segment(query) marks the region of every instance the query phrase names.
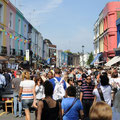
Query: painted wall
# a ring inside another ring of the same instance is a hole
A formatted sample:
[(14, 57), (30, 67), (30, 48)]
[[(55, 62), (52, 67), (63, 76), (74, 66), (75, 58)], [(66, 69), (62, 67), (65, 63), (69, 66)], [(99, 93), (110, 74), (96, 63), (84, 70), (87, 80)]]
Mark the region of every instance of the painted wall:
[(104, 38), (102, 37), (99, 41), (99, 46), (100, 48), (99, 47), (100, 52), (104, 52)]
[[(24, 36), (24, 39), (28, 39), (28, 25), (29, 23), (24, 17), (23, 22), (23, 31), (22, 35)], [(28, 50), (28, 43), (26, 43), (22, 42), (22, 49), (24, 52), (24, 56), (26, 53), (27, 48)], [(26, 28), (25, 30), (25, 26), (26, 24)]]
[[(6, 16), (7, 20), (6, 18), (7, 23), (6, 21), (6, 25), (7, 29), (6, 27), (7, 32), (8, 32), (15, 36), (15, 22), (16, 10), (14, 6), (13, 8), (13, 5), (9, 2), (7, 5), (7, 12)], [(10, 55), (10, 48), (13, 49), (15, 48), (15, 40), (11, 39), (10, 38), (7, 34), (6, 39), (6, 43), (8, 55)], [(11, 21), (12, 25), (10, 28), (10, 26), (10, 12), (12, 15), (12, 23)]]
[[(22, 13), (17, 9), (16, 8), (17, 11), (16, 12), (15, 25), (16, 36), (19, 36), (19, 38), (24, 39), (24, 18)], [(21, 51), (19, 50), (24, 50), (24, 41), (22, 42), (18, 40), (15, 40), (15, 48), (17, 52), (17, 54)], [(20, 32), (19, 29), (19, 19), (20, 21)], [(28, 29), (28, 28), (27, 27), (27, 29)], [(26, 44), (27, 44), (27, 43), (26, 42)]]
[[(7, 10), (7, 2), (3, 1), (5, 0), (0, 0), (0, 4), (3, 5), (2, 12), (2, 17), (3, 15), (1, 22), (0, 21), (0, 26), (6, 30), (6, 21), (7, 23), (6, 19), (7, 15), (6, 16)], [(7, 47), (6, 46), (6, 38), (5, 33), (1, 32), (0, 43), (0, 49), (1, 51), (1, 46)]]
[[(120, 10), (120, 2), (108, 2), (110, 3), (106, 4), (105, 8), (103, 10), (104, 26), (104, 31), (106, 31), (106, 32), (104, 36), (104, 49), (106, 52), (113, 51), (114, 48), (117, 48), (117, 32), (116, 21), (119, 16), (119, 14), (118, 14)], [(107, 43), (107, 47), (106, 45)]]
[[(0, 4), (4, 5), (3, 6), (3, 12), (2, 10), (3, 15), (3, 18), (1, 24), (0, 22), (0, 27), (4, 28), (6, 32), (12, 33), (11, 34), (14, 36), (19, 36), (17, 37), (25, 40), (28, 40), (28, 25), (30, 24), (19, 10), (16, 8), (15, 7), (10, 1), (4, 0), (0, 0)], [(29, 48), (28, 47), (29, 43), (24, 43), (24, 41), (20, 41), (12, 39), (11, 40), (9, 36), (5, 34), (5, 32), (1, 32), (0, 37), (1, 35), (0, 40), (0, 52), (1, 50), (1, 46), (7, 47), (7, 53), (8, 57), (10, 55), (10, 51), (11, 49), (15, 49), (17, 54), (16, 54), (17, 56), (19, 52), (20, 54), (20, 50), (23, 50), (23, 54), (25, 55), (25, 50)], [(31, 42), (32, 40), (31, 45), (31, 49), (33, 52), (33, 54), (36, 54), (42, 57), (43, 53), (42, 55), (43, 47), (43, 38), (40, 33), (40, 35), (39, 36), (39, 31), (38, 31), (33, 27), (32, 31), (31, 35), (32, 33)], [(46, 44), (45, 48), (46, 54), (45, 52), (46, 59), (48, 55), (48, 48)], [(10, 13), (12, 13), (12, 27), (10, 27)], [(19, 23), (18, 25), (19, 18), (21, 22), (20, 27), (20, 32), (18, 29)], [(26, 28), (25, 26), (26, 24)]]

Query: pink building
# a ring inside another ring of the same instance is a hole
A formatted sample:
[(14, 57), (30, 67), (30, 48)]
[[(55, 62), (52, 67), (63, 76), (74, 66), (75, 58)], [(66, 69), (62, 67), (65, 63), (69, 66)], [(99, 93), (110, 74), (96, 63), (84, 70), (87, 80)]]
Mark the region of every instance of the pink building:
[(103, 10), (103, 14), (104, 26), (104, 34), (103, 32), (104, 36), (104, 40), (103, 45), (104, 43), (104, 52), (108, 53), (107, 54), (107, 57), (110, 58), (114, 56), (115, 56), (114, 49), (115, 48), (117, 48), (117, 32), (116, 21), (119, 17), (120, 19), (120, 2), (109, 2), (109, 4), (108, 2)]

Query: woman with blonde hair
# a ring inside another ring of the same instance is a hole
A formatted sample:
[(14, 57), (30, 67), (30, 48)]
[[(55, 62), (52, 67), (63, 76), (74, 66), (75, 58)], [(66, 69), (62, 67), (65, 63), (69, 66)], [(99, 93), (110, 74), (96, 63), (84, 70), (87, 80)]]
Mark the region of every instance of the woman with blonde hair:
[(107, 103), (103, 102), (97, 102), (93, 104), (90, 110), (89, 115), (90, 120), (112, 120), (112, 109), (111, 108)]
[(33, 103), (33, 101), (35, 97), (35, 89), (34, 91), (35, 82), (32, 80), (30, 80), (30, 73), (28, 71), (24, 71), (26, 72), (23, 72), (22, 77), (23, 81), (20, 82), (20, 86), (19, 97), (19, 101), (23, 100), (22, 101), (22, 104), (24, 109), (25, 109), (26, 118), (25, 119), (27, 120), (31, 120), (30, 114), (30, 110), (29, 110)]

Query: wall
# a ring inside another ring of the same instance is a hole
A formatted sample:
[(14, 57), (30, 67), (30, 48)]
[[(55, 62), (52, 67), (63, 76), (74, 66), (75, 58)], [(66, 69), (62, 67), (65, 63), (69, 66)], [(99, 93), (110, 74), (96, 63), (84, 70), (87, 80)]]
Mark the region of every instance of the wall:
[[(119, 16), (120, 15), (116, 13), (119, 11), (120, 11), (120, 2), (108, 2), (110, 3), (106, 4), (105, 8), (103, 10), (104, 24), (104, 31), (106, 31), (106, 32), (104, 36), (104, 44), (105, 42), (104, 47), (104, 49), (106, 52), (113, 51), (114, 48), (117, 48), (117, 34), (116, 21)], [(106, 46), (107, 43), (107, 48)]]
[[(6, 20), (7, 14), (6, 16), (7, 10), (7, 2), (3, 1), (5, 0), (0, 0), (0, 4), (4, 5), (3, 6), (2, 13), (3, 18), (2, 16), (2, 21), (0, 23), (1, 28), (4, 28), (6, 31), (6, 24), (7, 20), (6, 22), (7, 18)], [(0, 43), (0, 52), (1, 50), (1, 46), (7, 47), (6, 42), (7, 44), (6, 39), (5, 33), (1, 32)]]
[[(15, 23), (16, 11), (15, 7), (9, 2), (7, 5), (7, 15), (6, 13), (7, 17), (6, 15), (7, 21), (6, 19), (7, 23), (6, 24), (7, 28), (7, 32), (8, 32), (15, 36)], [(8, 55), (10, 55), (11, 48), (12, 49), (16, 48), (15, 47), (15, 40), (11, 39), (10, 38), (7, 34), (6, 39), (7, 43), (7, 47)], [(12, 25), (10, 28), (10, 13), (12, 13), (12, 19), (13, 17), (12, 21)]]

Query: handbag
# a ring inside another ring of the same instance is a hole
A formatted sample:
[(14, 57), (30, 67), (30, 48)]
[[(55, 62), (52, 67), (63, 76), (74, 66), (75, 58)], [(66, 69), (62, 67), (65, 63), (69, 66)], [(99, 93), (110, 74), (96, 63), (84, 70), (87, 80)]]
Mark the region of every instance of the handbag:
[(69, 111), (76, 102), (76, 101), (79, 99), (75, 98), (72, 104), (64, 113), (62, 117)]
[(98, 88), (97, 89), (100, 96), (101, 100), (105, 102), (105, 101), (101, 88), (100, 87)]

